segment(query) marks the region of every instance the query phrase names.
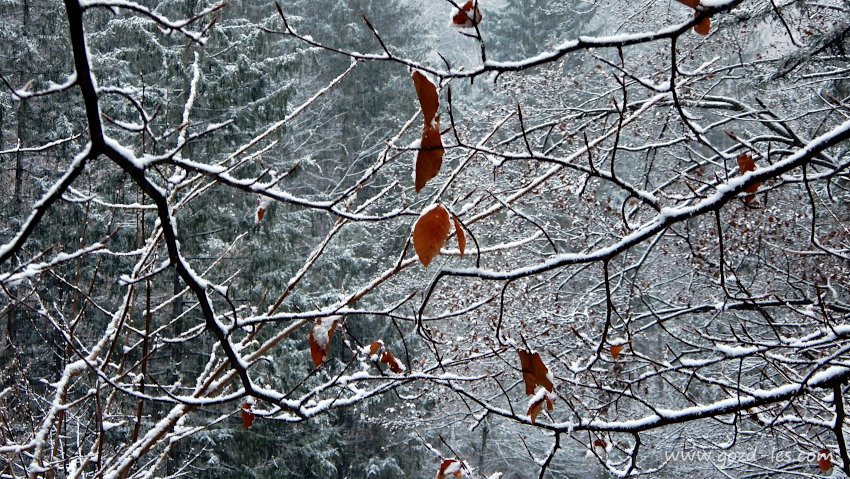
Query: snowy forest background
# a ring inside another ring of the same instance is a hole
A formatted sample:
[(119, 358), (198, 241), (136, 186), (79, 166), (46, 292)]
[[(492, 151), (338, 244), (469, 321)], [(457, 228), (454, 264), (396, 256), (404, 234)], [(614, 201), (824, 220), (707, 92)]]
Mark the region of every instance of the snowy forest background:
[[(278, 477), (282, 478), (559, 477), (841, 477), (850, 474), (845, 401), (850, 397), (850, 3), (845, 0), (576, 0), (480, 1), (481, 22), (471, 28), (454, 29), (449, 18), (462, 2), (411, 0), (245, 2), (85, 0), (0, 0), (0, 155), (3, 192), (0, 228), (0, 478)], [(418, 193), (413, 186), (417, 159), (440, 148), (421, 149), (424, 118), (411, 72), (422, 72), (438, 90), (443, 165)], [(442, 252), (425, 268), (411, 239), (414, 227), (438, 203), (451, 219)]]

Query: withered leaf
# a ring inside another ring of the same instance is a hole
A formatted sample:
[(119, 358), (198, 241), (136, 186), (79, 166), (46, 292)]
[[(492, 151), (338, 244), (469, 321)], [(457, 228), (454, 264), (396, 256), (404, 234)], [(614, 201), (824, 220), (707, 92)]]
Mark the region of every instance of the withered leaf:
[(399, 365), (393, 355), (388, 351), (383, 351), (381, 358), (381, 363), (386, 364), (392, 373), (401, 374), (403, 370)]
[(622, 350), (623, 346), (621, 345), (614, 345), (610, 347), (610, 352), (614, 360), (615, 359), (616, 360)]
[(436, 479), (446, 479), (449, 475), (453, 475), (458, 478), (462, 477), (462, 471), (460, 462), (454, 459), (449, 459), (443, 461), (437, 474)]
[(607, 454), (607, 443), (602, 439), (595, 439), (592, 444), (592, 448), (595, 454), (599, 456), (603, 456)]
[(450, 231), (450, 224), (448, 212), (442, 205), (434, 205), (428, 209), (425, 210), (415, 224), (412, 238), (415, 251), (420, 260), (425, 267), (429, 265), (433, 258), (437, 256), (444, 245)]
[(272, 203), (272, 199), (268, 197), (260, 195), (257, 199), (257, 204), (255, 224), (259, 224), (263, 218), (266, 212)]
[(532, 425), (535, 424), (537, 417), (542, 410), (543, 405), (545, 401), (548, 411), (553, 411), (553, 404), (548, 395), (544, 395), (544, 396), (537, 400), (532, 403), (527, 412), (527, 416), (529, 414)]
[(246, 402), (242, 406), (241, 414), (243, 422), (243, 429), (248, 429), (253, 424), (255, 417), (250, 411), (252, 405)]
[(458, 219), (452, 214), (452, 218), (454, 225), (457, 237), (459, 250), (460, 252), (460, 256), (463, 257), (465, 251), (466, 241), (465, 235), (460, 223)]
[(339, 320), (338, 315), (333, 317), (321, 318), (317, 319), (312, 328), (308, 339), (310, 346), (311, 356), (316, 367), (318, 367), (326, 361), (336, 325)]
[[(704, 36), (709, 34), (710, 30), (711, 22), (710, 17), (706, 17), (694, 26), (694, 31), (699, 34)], [(695, 11), (695, 16), (699, 15)]]
[(439, 106), (438, 94), (435, 85), (424, 75), (417, 71), (413, 71), (412, 77), (421, 109), (423, 113), (425, 126), (431, 124), (435, 117)]
[(828, 472), (832, 467), (832, 453), (827, 449), (821, 449), (818, 453), (817, 458), (818, 466), (822, 472)]
[(417, 155), (415, 170), (415, 190), (418, 194), (428, 181), (436, 176), (440, 170), (444, 153), (440, 133), (440, 126), (439, 115), (431, 121), (426, 123), (424, 127), (419, 149)]
[(537, 385), (541, 386), (549, 391), (553, 391), (553, 384), (548, 377), (548, 370), (543, 363), (539, 353), (533, 353), (524, 350), (518, 349), (518, 353), (520, 357), (522, 371), (527, 395), (533, 395)]
[(482, 19), (482, 15), (479, 9), (475, 4), (475, 2), (470, 0), (463, 5), (460, 10), (454, 9), (452, 16), (452, 25), (456, 28), (472, 28), (479, 24)]
[[(737, 157), (737, 162), (739, 166), (739, 170), (742, 175), (750, 171), (754, 171), (756, 168), (755, 162), (751, 156), (747, 154), (742, 154)], [(748, 204), (754, 199), (754, 195), (762, 183), (758, 182), (744, 189), (744, 192), (749, 193), (744, 199), (745, 203)]]

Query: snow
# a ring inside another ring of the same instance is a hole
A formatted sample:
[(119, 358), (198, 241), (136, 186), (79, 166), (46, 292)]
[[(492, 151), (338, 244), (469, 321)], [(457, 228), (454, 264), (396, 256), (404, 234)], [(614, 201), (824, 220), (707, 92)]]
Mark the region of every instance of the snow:
[(115, 428), (125, 425), (125, 421), (114, 422), (110, 422), (110, 421), (105, 420), (103, 421), (102, 422), (102, 427), (104, 431), (108, 431)]
[(337, 315), (318, 319), (313, 328), (313, 336), (314, 340), (323, 351), (327, 351), (330, 333), (335, 326), (343, 317)]
[[(732, 191), (741, 190), (749, 181), (767, 179), (795, 168), (813, 153), (828, 144), (834, 143), (838, 137), (845, 136), (850, 132), (850, 119), (813, 140), (793, 154), (769, 166), (732, 178), (727, 182), (717, 186), (715, 193), (693, 204), (674, 207), (665, 207), (655, 217), (614, 243), (587, 253), (564, 253), (552, 256), (547, 260), (535, 265), (526, 266), (504, 271), (498, 271), (475, 268), (445, 269), (445, 273), (456, 276), (472, 276), (494, 280), (503, 280), (531, 276), (572, 264), (582, 264), (602, 261), (611, 258), (667, 228), (674, 224), (713, 210), (736, 196)], [(526, 190), (536, 186), (536, 182), (514, 194), (519, 196)], [(476, 218), (490, 214), (489, 210), (476, 216)], [(556, 164), (553, 168), (553, 174), (561, 169)], [(548, 178), (548, 173), (541, 176), (539, 182)]]
[(535, 394), (530, 397), (527, 404), (527, 409), (530, 409), (532, 405), (541, 401), (548, 398), (551, 400), (553, 399), (548, 390), (540, 386), (537, 386)]
[(64, 185), (70, 184), (71, 179), (77, 175), (84, 166), (87, 158), (91, 151), (91, 144), (87, 143), (83, 150), (78, 153), (74, 158), (63, 176), (50, 187), (33, 206), (33, 208), (28, 218), (22, 225), (11, 241), (0, 246), (0, 263), (4, 262), (8, 255), (20, 247), (28, 235), (27, 230), (32, 227), (36, 223), (39, 216), (39, 210), (43, 209), (48, 202), (52, 201), (63, 192)]
[(434, 203), (428, 207), (422, 210), (422, 211), (419, 216), (419, 218), (421, 218), (437, 208), (442, 208), (442, 205), (438, 203)]
[(73, 253), (58, 253), (52, 260), (45, 262), (28, 264), (21, 270), (14, 273), (6, 273), (0, 274), (0, 284), (8, 286), (16, 285), (22, 281), (36, 276), (58, 264), (80, 257), (100, 252), (106, 247), (101, 243), (95, 243), (87, 247), (79, 250)]
[(693, 368), (697, 368), (706, 366), (714, 363), (717, 361), (710, 359), (705, 359), (699, 360), (683, 357), (678, 360), (682, 366)]
[(719, 344), (714, 348), (728, 358), (736, 358), (750, 356), (756, 354), (760, 348), (751, 346), (750, 347), (732, 346), (728, 346), (723, 344)]
[(461, 464), (459, 461), (455, 460), (449, 464), (443, 471), (443, 473), (447, 475), (449, 474), (453, 474), (461, 471)]
[(824, 370), (816, 373), (809, 379), (808, 383), (812, 385), (819, 386), (833, 381), (837, 379), (844, 378), (850, 374), (850, 368), (842, 366), (832, 366)]

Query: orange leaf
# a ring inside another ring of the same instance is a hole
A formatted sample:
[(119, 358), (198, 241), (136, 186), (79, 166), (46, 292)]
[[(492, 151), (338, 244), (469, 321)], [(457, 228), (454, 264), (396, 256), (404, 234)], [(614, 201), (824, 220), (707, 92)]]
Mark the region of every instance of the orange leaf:
[(391, 371), (397, 374), (403, 373), (403, 369), (399, 365), (393, 355), (388, 351), (383, 351), (381, 358), (381, 363), (386, 364)]
[(539, 353), (533, 353), (523, 350), (517, 350), (520, 357), (522, 373), (526, 388), (526, 395), (533, 395), (537, 385), (541, 386), (549, 391), (553, 391), (553, 384), (548, 377), (548, 370), (540, 357)]
[(469, 0), (461, 8), (461, 10), (454, 9), (452, 13), (452, 25), (456, 28), (472, 28), (481, 22), (482, 14), (473, 1)]
[(739, 166), (740, 173), (744, 174), (750, 171), (755, 171), (755, 165), (754, 161), (750, 155), (746, 154), (742, 154), (737, 157), (737, 162)]
[(613, 359), (617, 359), (623, 347), (622, 345), (615, 345), (610, 347), (610, 352), (613, 358)]
[(593, 441), (592, 446), (594, 453), (599, 456), (603, 456), (607, 454), (607, 445), (605, 441), (601, 439), (597, 439)]
[(444, 245), (450, 230), (450, 224), (448, 212), (442, 205), (434, 205), (422, 213), (422, 214), (415, 224), (413, 234), (413, 242), (414, 248), (420, 260), (425, 267), (429, 265), (433, 258), (437, 256)]
[(370, 348), (370, 356), (374, 355), (378, 352), (382, 345), (382, 343), (378, 341), (371, 343)]
[(318, 367), (326, 361), (329, 350), (336, 325), (339, 320), (338, 316), (333, 317), (319, 318), (314, 324), (308, 339), (310, 345), (311, 355), (315, 366)]
[(255, 224), (259, 224), (272, 202), (271, 198), (262, 195), (257, 197), (257, 204), (256, 217)]
[[(711, 22), (710, 17), (706, 17), (694, 26), (694, 31), (699, 34), (704, 36), (709, 34)], [(695, 16), (699, 15), (695, 11)]]
[(699, 0), (677, 0), (681, 3), (691, 8), (692, 8), (696, 9), (699, 4)]
[(415, 173), (415, 192), (419, 192), (429, 180), (436, 176), (440, 169), (444, 152), (440, 135), (439, 116), (436, 115), (439, 107), (439, 97), (435, 86), (424, 74), (414, 70), (412, 77), (424, 119), (423, 133), (420, 143), (420, 149), (417, 154)]
[(543, 405), (544, 401), (544, 398), (542, 398), (537, 401), (531, 404), (526, 414), (531, 417), (530, 418), (532, 425), (534, 425), (536, 421), (536, 418), (542, 410)]
[(821, 471), (828, 472), (832, 467), (832, 456), (831, 452), (827, 449), (822, 449), (818, 452), (817, 459), (818, 465)]
[(460, 252), (460, 256), (463, 257), (465, 251), (466, 241), (465, 235), (458, 219), (452, 214), (452, 218), (454, 225), (457, 237), (459, 250)]
[[(754, 171), (756, 168), (753, 158), (747, 154), (742, 154), (737, 157), (737, 161), (739, 166), (739, 170), (742, 175), (750, 171)], [(758, 182), (744, 189), (744, 192), (749, 193), (744, 199), (745, 203), (748, 204), (752, 201), (756, 192), (762, 183)]]
[(435, 116), (432, 121), (426, 123), (423, 130), (423, 134), (420, 143), (420, 149), (417, 153), (415, 172), (415, 191), (418, 193), (426, 184), (431, 179), (437, 175), (441, 167), (444, 151), (441, 140), (439, 116)]
[(545, 395), (532, 403), (529, 408), (527, 413), (530, 417), (532, 425), (536, 423), (536, 418), (542, 410), (544, 402), (545, 402), (549, 411), (553, 411), (553, 406), (552, 402), (547, 395)]
[(418, 71), (414, 71), (412, 77), (424, 118), (424, 124), (429, 126), (435, 117), (439, 106), (438, 94), (435, 85), (424, 75)]
[(254, 414), (250, 412), (251, 407), (251, 403), (243, 403), (241, 414), (243, 422), (243, 429), (248, 429), (252, 425), (255, 418)]
[(462, 477), (461, 463), (454, 459), (449, 459), (443, 461), (437, 474), (436, 479), (446, 479), (449, 475), (453, 475), (458, 478)]

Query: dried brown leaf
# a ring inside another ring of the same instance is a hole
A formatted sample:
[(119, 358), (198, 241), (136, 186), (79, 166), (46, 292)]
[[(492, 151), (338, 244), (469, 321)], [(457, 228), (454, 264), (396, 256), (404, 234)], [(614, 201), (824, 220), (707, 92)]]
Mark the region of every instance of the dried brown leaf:
[(417, 153), (415, 172), (415, 191), (418, 193), (426, 184), (431, 179), (437, 175), (441, 167), (444, 150), (441, 139), (439, 118), (437, 115), (430, 123), (426, 123), (420, 143), (420, 149)]
[(530, 418), (532, 426), (534, 425), (537, 417), (542, 410), (544, 401), (544, 398), (540, 398), (540, 399), (532, 403), (528, 409), (527, 414)]
[(462, 471), (460, 462), (454, 459), (449, 459), (443, 461), (437, 474), (436, 479), (446, 479), (450, 474), (458, 478), (462, 477)]
[(517, 349), (518, 353), (520, 357), (522, 373), (526, 388), (526, 395), (533, 395), (537, 385), (541, 386), (549, 391), (553, 391), (553, 384), (548, 377), (548, 370), (543, 363), (539, 353), (532, 353), (528, 351)]
[(615, 345), (610, 347), (610, 352), (614, 360), (615, 359), (616, 360), (622, 350), (623, 346), (621, 345)]
[(827, 449), (821, 449), (818, 453), (817, 458), (818, 466), (822, 472), (828, 472), (832, 467), (832, 453)]
[(431, 124), (435, 117), (439, 106), (438, 94), (435, 85), (424, 75), (418, 71), (414, 71), (412, 77), (421, 109), (423, 113), (425, 126)]
[(459, 250), (460, 252), (460, 256), (463, 257), (465, 250), (466, 244), (466, 240), (464, 232), (458, 219), (452, 214), (452, 218), (454, 225), (457, 237)]
[(482, 15), (479, 8), (470, 0), (463, 5), (460, 10), (454, 10), (452, 17), (452, 23), (455, 28), (473, 28), (482, 21)]
[(435, 205), (424, 212), (417, 221), (414, 227), (413, 236), (413, 242), (414, 248), (420, 260), (425, 267), (429, 265), (433, 258), (437, 256), (444, 245), (450, 231), (450, 224), (448, 212), (442, 205)]
[(386, 364), (392, 373), (401, 374), (403, 370), (399, 365), (393, 355), (388, 351), (383, 351), (381, 358), (381, 363)]
[[(694, 31), (699, 34), (704, 36), (709, 34), (710, 30), (711, 22), (710, 17), (706, 17), (694, 26)], [(698, 15), (695, 11), (695, 16)]]
[[(754, 171), (756, 168), (755, 162), (751, 156), (747, 154), (742, 154), (737, 157), (737, 162), (739, 166), (739, 170), (742, 175), (750, 171)], [(745, 203), (749, 204), (754, 199), (754, 195), (762, 183), (758, 182), (744, 189), (744, 192), (749, 193), (744, 198)]]
[(310, 346), (311, 356), (316, 368), (325, 362), (332, 340), (335, 328), (338, 321), (338, 317), (331, 317), (329, 318), (319, 318), (313, 326), (309, 335), (308, 339)]
[(246, 402), (242, 407), (241, 414), (243, 422), (243, 429), (247, 429), (250, 428), (254, 421), (255, 415), (250, 412), (252, 405)]

